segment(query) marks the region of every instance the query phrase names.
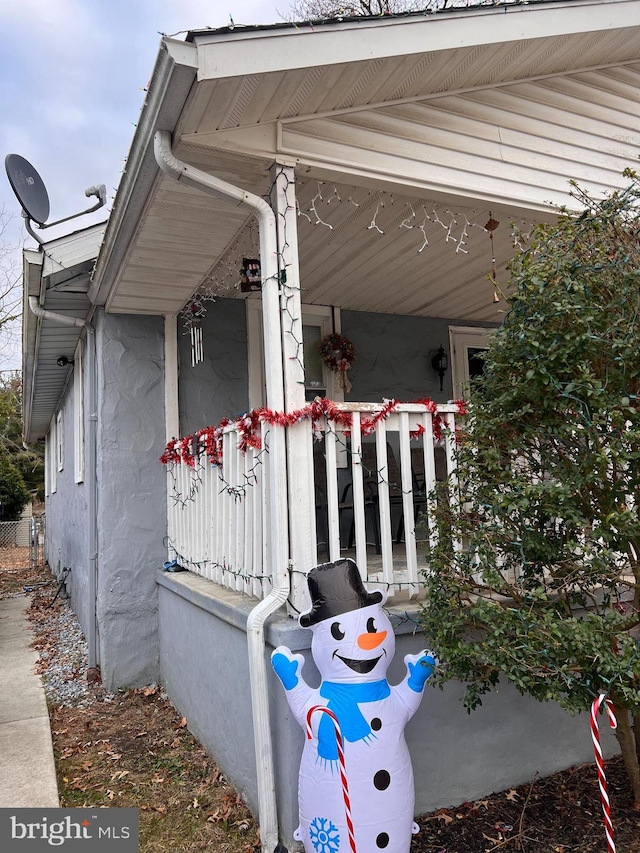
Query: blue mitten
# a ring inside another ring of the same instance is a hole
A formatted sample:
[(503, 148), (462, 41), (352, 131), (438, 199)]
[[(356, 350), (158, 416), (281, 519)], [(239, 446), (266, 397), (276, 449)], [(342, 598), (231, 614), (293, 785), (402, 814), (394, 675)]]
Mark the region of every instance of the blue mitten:
[(300, 662), (300, 656), (292, 657), (290, 650), (284, 647), (278, 647), (272, 654), (271, 660), (273, 668), (276, 674), (280, 679), (285, 689), (290, 690), (297, 686), (299, 679), (297, 673)]
[(408, 673), (408, 679), (407, 684), (412, 690), (418, 693), (422, 692), (426, 682), (431, 676), (438, 663), (437, 659), (432, 652), (426, 650), (417, 655), (409, 655), (404, 658)]

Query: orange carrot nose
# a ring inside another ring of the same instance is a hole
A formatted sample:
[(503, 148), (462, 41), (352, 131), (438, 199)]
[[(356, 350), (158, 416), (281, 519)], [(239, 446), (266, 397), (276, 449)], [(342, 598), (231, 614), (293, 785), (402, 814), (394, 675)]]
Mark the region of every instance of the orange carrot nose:
[(385, 639), (387, 635), (387, 631), (382, 631), (375, 633), (364, 633), (357, 637), (357, 643), (359, 647), (365, 650), (372, 650), (379, 646)]

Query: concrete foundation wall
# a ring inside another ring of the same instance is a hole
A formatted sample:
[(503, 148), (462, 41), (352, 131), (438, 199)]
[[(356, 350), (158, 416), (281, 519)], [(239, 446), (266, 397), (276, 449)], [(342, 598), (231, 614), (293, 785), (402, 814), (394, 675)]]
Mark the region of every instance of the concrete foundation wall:
[[(463, 687), (452, 683), (443, 692), (426, 687), (422, 705), (407, 727), (406, 736), (412, 758), (416, 785), (416, 815), (458, 804), (544, 776), (593, 758), (587, 714), (572, 718), (553, 703), (542, 704), (521, 696), (507, 685), (486, 697), (481, 708), (468, 715), (459, 701)], [(159, 576), (161, 678), (174, 704), (187, 718), (189, 728), (215, 757), (223, 771), (257, 812), (257, 795), (245, 628), (247, 615), (256, 602), (223, 589), (202, 578), (187, 573)], [(291, 849), (293, 832), (297, 824), (297, 790), (298, 768), (303, 745), (303, 732), (291, 715), (280, 683), (269, 669), (271, 727), (276, 764), (277, 800), (282, 841)], [(320, 680), (309, 651), (311, 632), (299, 628), (296, 622), (285, 617), (272, 619), (267, 626), (267, 660), (273, 648), (281, 643), (305, 655), (304, 677), (314, 687)], [(411, 626), (398, 626), (396, 654), (388, 674), (391, 685), (400, 682), (405, 675), (403, 656), (423, 649), (422, 637), (411, 633)], [(603, 727), (603, 748), (608, 757), (617, 750), (615, 739)]]
[(163, 318), (138, 316), (100, 314), (97, 319), (98, 364), (98, 494), (99, 531), (98, 612), (100, 660), (103, 680), (108, 689), (146, 684), (158, 679), (157, 601), (155, 571), (166, 560), (166, 472), (159, 460), (165, 446)]

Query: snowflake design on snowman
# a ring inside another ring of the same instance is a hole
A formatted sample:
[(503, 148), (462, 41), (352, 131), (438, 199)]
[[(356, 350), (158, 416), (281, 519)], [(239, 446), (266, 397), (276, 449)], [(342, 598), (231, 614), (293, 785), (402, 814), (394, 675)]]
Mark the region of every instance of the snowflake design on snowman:
[(309, 831), (310, 839), (316, 853), (338, 853), (340, 844), (340, 836), (338, 830), (331, 821), (325, 818), (317, 817), (310, 824)]
[(403, 729), (421, 703), (424, 686), (437, 664), (436, 656), (427, 651), (405, 656), (406, 675), (399, 685), (391, 686), (385, 676), (395, 651), (395, 634), (383, 606), (387, 598), (381, 591), (366, 591), (354, 560), (346, 559), (314, 567), (307, 577), (312, 603), (311, 609), (299, 617), (300, 626), (312, 629), (311, 654), (322, 678), (319, 688), (311, 688), (301, 675), (305, 657), (281, 646), (272, 653), (272, 665), (283, 686), (292, 712), (307, 734), (300, 767), (298, 792), (300, 824), (293, 837), (303, 842), (306, 853), (372, 853), (384, 849), (386, 853), (409, 853), (411, 835), (419, 829), (413, 821), (414, 787), (411, 763)]

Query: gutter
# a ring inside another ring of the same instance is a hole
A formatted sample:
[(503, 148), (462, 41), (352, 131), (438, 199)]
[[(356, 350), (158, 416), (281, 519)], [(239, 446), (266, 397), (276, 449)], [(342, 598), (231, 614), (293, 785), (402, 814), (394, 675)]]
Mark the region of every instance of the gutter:
[(97, 381), (95, 327), (88, 321), (46, 310), (41, 306), (38, 297), (28, 296), (28, 305), (33, 314), (39, 318), (69, 326), (83, 327), (87, 334), (87, 360), (88, 390), (89, 428), (88, 433), (86, 482), (88, 487), (87, 506), (89, 526), (88, 534), (89, 554), (89, 620), (87, 642), (88, 646), (89, 670), (97, 668), (98, 662), (97, 637), (97, 579), (98, 563), (97, 474), (96, 456), (97, 440)]
[[(250, 682), (258, 788), (261, 846), (263, 853), (286, 853), (286, 848), (279, 843), (273, 750), (271, 735), (264, 629), (265, 621), (286, 602), (290, 591), (288, 532), (286, 496), (286, 451), (284, 430), (278, 429), (271, 433), (269, 444), (269, 464), (268, 493), (270, 509), (269, 553), (273, 589), (249, 614), (247, 624)], [(280, 327), (279, 275), (276, 218), (272, 208), (260, 197), (213, 176), (176, 158), (171, 147), (171, 135), (166, 131), (156, 131), (154, 138), (155, 158), (161, 170), (174, 179), (210, 195), (230, 199), (249, 208), (258, 219), (262, 275), (263, 326), (267, 404), (271, 409), (280, 410), (284, 408), (283, 359)]]

